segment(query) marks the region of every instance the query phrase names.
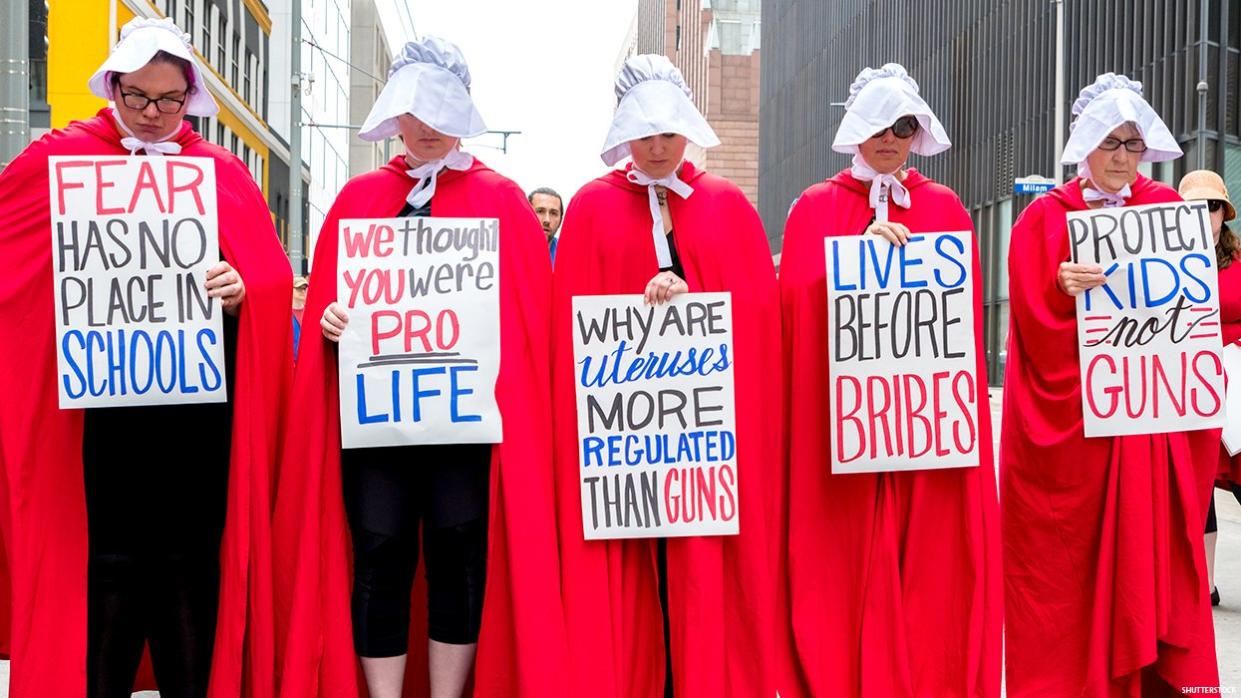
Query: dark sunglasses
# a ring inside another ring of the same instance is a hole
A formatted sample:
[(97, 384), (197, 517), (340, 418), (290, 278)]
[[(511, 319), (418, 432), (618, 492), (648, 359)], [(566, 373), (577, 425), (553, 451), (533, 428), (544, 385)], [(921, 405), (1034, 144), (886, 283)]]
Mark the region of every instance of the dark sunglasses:
[(874, 134), (871, 138), (880, 138), (886, 135), (889, 130), (898, 138), (903, 139), (909, 138), (915, 134), (919, 127), (919, 123), (916, 117), (912, 116), (904, 116), (899, 119), (889, 127), (882, 130)]
[(1224, 207), (1224, 202), (1220, 200), (1208, 200), (1208, 206), (1209, 212), (1213, 213), (1217, 212)]
[(1114, 151), (1123, 146), (1127, 152), (1134, 153), (1141, 153), (1146, 151), (1147, 147), (1143, 138), (1134, 138), (1123, 140), (1108, 136), (1098, 145), (1098, 149), (1109, 152)]

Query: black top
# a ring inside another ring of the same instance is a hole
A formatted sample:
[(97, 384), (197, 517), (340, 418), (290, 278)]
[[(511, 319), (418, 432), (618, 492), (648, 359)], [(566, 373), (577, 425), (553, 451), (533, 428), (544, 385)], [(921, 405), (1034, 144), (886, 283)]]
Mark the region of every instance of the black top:
[(683, 280), (685, 279), (683, 267), (675, 244), (674, 231), (667, 232), (667, 241), (669, 249), (671, 261), (670, 265), (665, 267), (661, 267), (659, 271), (671, 271)]
[(414, 209), (412, 204), (407, 201), (399, 213), (397, 217), (431, 217), (431, 203), (429, 199), (425, 204), (417, 209)]

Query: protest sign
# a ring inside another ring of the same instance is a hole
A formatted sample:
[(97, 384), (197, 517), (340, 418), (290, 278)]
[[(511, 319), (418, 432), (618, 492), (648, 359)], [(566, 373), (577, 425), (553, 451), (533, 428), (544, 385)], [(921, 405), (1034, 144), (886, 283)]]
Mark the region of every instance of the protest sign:
[(500, 364), (499, 220), (418, 217), (390, 219), (351, 219), (339, 221), (338, 302), (345, 307), (350, 319), (339, 345), (339, 378), (342, 447), (351, 448), (421, 444), (496, 443), (502, 440), (502, 420), (494, 394)]
[(659, 306), (646, 306), (641, 295), (585, 296), (573, 298), (573, 331), (583, 520), (585, 539), (598, 539), (737, 534), (739, 529), (731, 297), (728, 293), (685, 294)]
[(978, 466), (978, 404), (987, 395), (986, 386), (977, 385), (972, 253), (974, 240), (969, 232), (912, 235), (907, 244), (898, 248), (876, 235), (829, 237), (825, 240), (827, 265), (830, 432), (833, 474)]
[(205, 291), (206, 272), (219, 261), (214, 161), (204, 157), (49, 157), (52, 256), (57, 339), (59, 404), (62, 409), (160, 404), (219, 402), (227, 400), (221, 305)]
[(1101, 266), (1108, 279), (1103, 285), (1077, 295), (1076, 306), (1085, 436), (1089, 437), (1173, 432), (1221, 426), (1223, 422), (1224, 373), (1222, 364), (1216, 260), (1205, 200), (1072, 212), (1067, 215), (1071, 262)]
[(1241, 454), (1241, 345), (1231, 344), (1224, 347), (1222, 357), (1228, 382), (1226, 395), (1225, 422), (1221, 437), (1222, 442), (1231, 457)]

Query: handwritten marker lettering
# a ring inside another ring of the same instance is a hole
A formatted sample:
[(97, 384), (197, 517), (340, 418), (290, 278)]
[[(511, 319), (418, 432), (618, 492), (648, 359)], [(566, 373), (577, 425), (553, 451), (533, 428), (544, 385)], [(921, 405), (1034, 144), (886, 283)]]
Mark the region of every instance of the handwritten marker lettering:
[(731, 295), (726, 293), (685, 294), (662, 306), (645, 306), (641, 296), (585, 296), (573, 298), (573, 329), (584, 536), (590, 539), (736, 534), (739, 529), (737, 447), (734, 406)]
[(339, 348), (342, 446), (346, 448), (442, 443), (495, 443), (502, 440), (502, 421), (495, 398), (500, 356), (499, 273), (499, 220), (491, 219), (402, 218), (341, 220), (340, 227), (338, 301), (346, 306), (350, 321)]
[(204, 289), (207, 270), (219, 262), (214, 161), (204, 157), (121, 157), (49, 157), (52, 262), (58, 347), (58, 387), (60, 408), (218, 402), (227, 400), (221, 307)]
[(825, 243), (828, 279), (828, 324), (830, 425), (833, 473), (849, 473), (976, 466), (978, 462), (978, 404), (987, 387), (977, 385), (972, 270), (973, 240), (969, 233), (913, 235), (905, 246), (896, 247), (876, 236), (827, 237)]
[(1084, 432), (1087, 437), (1171, 432), (1222, 426), (1224, 385), (1215, 256), (1206, 201), (1194, 201), (1076, 212), (1067, 215), (1071, 261), (1102, 266), (1108, 277), (1104, 284), (1077, 296), (1078, 333), (1081, 367)]

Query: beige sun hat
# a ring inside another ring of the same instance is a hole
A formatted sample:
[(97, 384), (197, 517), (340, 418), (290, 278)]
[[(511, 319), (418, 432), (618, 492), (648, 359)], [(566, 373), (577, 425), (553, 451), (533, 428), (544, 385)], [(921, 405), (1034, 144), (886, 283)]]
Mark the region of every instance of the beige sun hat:
[(1225, 209), (1225, 221), (1233, 220), (1236, 216), (1236, 211), (1229, 198), (1227, 188), (1223, 180), (1217, 173), (1207, 170), (1196, 170), (1188, 173), (1181, 180), (1178, 189), (1179, 195), (1186, 200), (1218, 200), (1223, 202)]

